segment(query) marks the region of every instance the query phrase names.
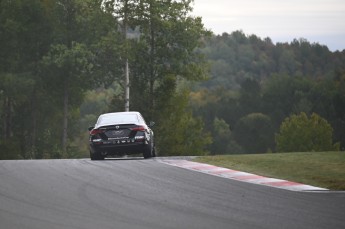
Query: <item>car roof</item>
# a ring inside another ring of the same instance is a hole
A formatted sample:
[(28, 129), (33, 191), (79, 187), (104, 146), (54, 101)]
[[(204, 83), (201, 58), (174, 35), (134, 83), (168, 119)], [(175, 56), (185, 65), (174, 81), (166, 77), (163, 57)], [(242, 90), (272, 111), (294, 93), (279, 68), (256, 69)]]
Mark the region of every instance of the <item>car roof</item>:
[(104, 126), (118, 124), (145, 124), (145, 122), (140, 113), (135, 111), (131, 111), (133, 112), (118, 112), (101, 114), (98, 119), (96, 123), (95, 128), (97, 128), (101, 126)]

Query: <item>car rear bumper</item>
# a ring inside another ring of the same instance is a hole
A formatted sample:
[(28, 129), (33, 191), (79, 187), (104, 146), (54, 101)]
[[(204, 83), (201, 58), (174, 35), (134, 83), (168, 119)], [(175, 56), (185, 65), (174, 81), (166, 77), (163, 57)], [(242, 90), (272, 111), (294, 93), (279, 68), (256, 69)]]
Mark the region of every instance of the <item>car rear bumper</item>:
[(113, 143), (103, 143), (105, 142), (99, 143), (90, 143), (90, 149), (92, 153), (98, 152), (103, 154), (106, 155), (113, 155), (132, 154), (136, 154), (143, 153), (144, 150), (146, 145), (145, 142), (127, 142), (127, 140), (120, 140), (120, 142)]

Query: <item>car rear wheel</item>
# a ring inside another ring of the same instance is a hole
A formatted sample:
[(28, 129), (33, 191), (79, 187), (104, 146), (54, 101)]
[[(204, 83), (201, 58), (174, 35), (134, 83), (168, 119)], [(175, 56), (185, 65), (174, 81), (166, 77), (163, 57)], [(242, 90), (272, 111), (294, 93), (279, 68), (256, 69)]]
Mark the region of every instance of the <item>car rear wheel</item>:
[(154, 146), (153, 148), (152, 143), (150, 140), (149, 144), (146, 145), (143, 153), (143, 157), (146, 159), (153, 157), (154, 151), (153, 153)]
[(104, 156), (100, 153), (102, 152), (94, 151), (96, 152), (91, 152), (90, 150), (90, 156), (91, 160), (104, 160)]

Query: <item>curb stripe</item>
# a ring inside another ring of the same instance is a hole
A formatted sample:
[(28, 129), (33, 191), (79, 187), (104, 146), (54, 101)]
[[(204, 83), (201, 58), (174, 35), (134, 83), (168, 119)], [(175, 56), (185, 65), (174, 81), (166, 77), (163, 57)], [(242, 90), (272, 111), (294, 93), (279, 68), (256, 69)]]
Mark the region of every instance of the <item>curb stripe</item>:
[(244, 176), (240, 176), (234, 178), (236, 179), (239, 180), (245, 180), (249, 181), (250, 180), (254, 180), (264, 178), (264, 177), (257, 175), (248, 175)]
[(273, 178), (266, 177), (254, 174), (243, 172), (207, 164), (188, 161), (186, 160), (158, 160), (162, 163), (198, 172), (200, 172), (228, 179), (237, 180), (237, 181), (250, 183), (272, 187), (277, 188), (293, 191), (328, 191), (328, 189), (321, 188), (294, 182)]

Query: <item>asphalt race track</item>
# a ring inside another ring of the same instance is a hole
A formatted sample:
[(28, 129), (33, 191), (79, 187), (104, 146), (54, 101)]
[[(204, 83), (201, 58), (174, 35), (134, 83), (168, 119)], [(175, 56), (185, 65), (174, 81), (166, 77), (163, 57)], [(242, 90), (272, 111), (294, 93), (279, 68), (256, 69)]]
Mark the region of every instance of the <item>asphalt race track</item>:
[(180, 168), (161, 163), (160, 159), (144, 160), (140, 158), (114, 160), (92, 161), (88, 159), (74, 160), (46, 160), (0, 161), (0, 229), (7, 229), (17, 228), (40, 229), (71, 228), (88, 229), (127, 229), (144, 228), (151, 229), (178, 228), (191, 229), (210, 228), (214, 229), (249, 228), (301, 228), (305, 229), (330, 228), (345, 228), (345, 192), (296, 192), (222, 178)]

